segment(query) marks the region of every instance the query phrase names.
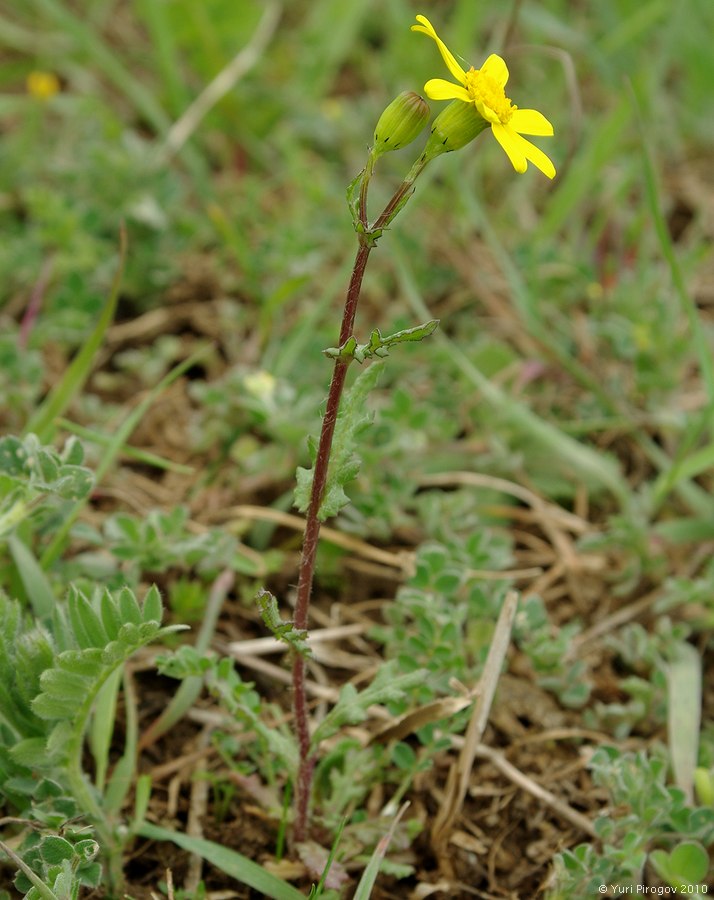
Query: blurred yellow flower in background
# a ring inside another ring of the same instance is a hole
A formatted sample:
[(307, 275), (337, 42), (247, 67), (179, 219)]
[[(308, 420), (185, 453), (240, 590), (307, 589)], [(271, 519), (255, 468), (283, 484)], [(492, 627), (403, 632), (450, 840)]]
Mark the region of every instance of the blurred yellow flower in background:
[(425, 94), (432, 100), (459, 100), (474, 106), (479, 115), (489, 123), (494, 136), (508, 156), (515, 170), (520, 173), (525, 172), (529, 161), (548, 177), (553, 178), (555, 174), (555, 167), (547, 155), (521, 135), (553, 136), (553, 126), (539, 111), (527, 109), (519, 109), (504, 93), (509, 74), (505, 61), (496, 54), (490, 55), (480, 69), (471, 68), (466, 72), (439, 37), (430, 22), (425, 16), (417, 15), (416, 19), (420, 24), (412, 26), (412, 30), (426, 34), (435, 41), (447, 67), (458, 84), (437, 78), (429, 80), (424, 87)]
[(26, 81), (26, 88), (28, 93), (35, 98), (42, 100), (47, 100), (60, 92), (60, 83), (58, 78), (54, 73), (50, 72), (35, 70), (28, 75)]

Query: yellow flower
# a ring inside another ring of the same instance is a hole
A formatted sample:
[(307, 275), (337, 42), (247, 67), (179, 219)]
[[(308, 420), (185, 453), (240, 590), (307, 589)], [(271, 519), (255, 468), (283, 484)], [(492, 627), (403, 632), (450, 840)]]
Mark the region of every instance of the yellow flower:
[(59, 80), (55, 74), (51, 72), (41, 71), (36, 70), (29, 73), (26, 82), (27, 92), (32, 96), (41, 100), (47, 100), (59, 92), (60, 88), (60, 84)]
[(515, 170), (520, 173), (525, 172), (529, 161), (551, 180), (555, 174), (555, 168), (549, 157), (521, 135), (553, 136), (553, 126), (541, 113), (534, 110), (520, 109), (507, 97), (504, 90), (509, 74), (505, 61), (495, 53), (489, 56), (480, 69), (471, 68), (465, 71), (439, 37), (430, 22), (425, 16), (417, 15), (416, 19), (420, 24), (411, 26), (413, 31), (424, 33), (434, 40), (448, 69), (459, 84), (440, 79), (431, 79), (424, 86), (425, 95), (434, 100), (459, 100), (473, 105), (481, 117), (488, 122), (495, 137), (509, 158)]

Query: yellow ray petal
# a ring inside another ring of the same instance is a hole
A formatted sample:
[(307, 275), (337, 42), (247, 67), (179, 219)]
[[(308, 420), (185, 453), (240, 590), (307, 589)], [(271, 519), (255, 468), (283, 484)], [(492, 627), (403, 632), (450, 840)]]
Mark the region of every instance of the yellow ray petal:
[(515, 170), (520, 173), (524, 173), (527, 169), (527, 159), (520, 144), (525, 141), (509, 128), (508, 128), (499, 123), (492, 125), (492, 131), (497, 140), (509, 158)]
[(525, 157), (545, 175), (550, 179), (554, 179), (556, 172), (554, 165), (547, 155), (536, 146), (522, 137), (521, 139), (525, 145), (523, 150)]
[(424, 92), (431, 100), (439, 100), (458, 99), (467, 102), (472, 102), (468, 93), (464, 88), (443, 79), (430, 79), (424, 86)]
[[(552, 179), (556, 173), (554, 165), (544, 152), (514, 131), (509, 125), (505, 126), (492, 126), (495, 135), (508, 155), (517, 171), (522, 172), (526, 170), (528, 161), (534, 164), (543, 174)], [(502, 130), (500, 136), (496, 133), (497, 127)], [(523, 169), (519, 168), (516, 162), (523, 163)]]
[[(480, 101), (475, 101), (475, 105), (478, 112), (485, 120), (491, 124), (497, 124), (501, 122), (497, 112), (493, 110), (484, 103)], [(473, 103), (472, 98), (470, 98)]]
[(509, 124), (517, 133), (524, 134), (542, 136), (553, 136), (553, 126), (541, 113), (535, 110), (525, 109), (518, 109), (512, 114)]
[(498, 55), (492, 53), (483, 64), (480, 70), (482, 74), (494, 79), (501, 88), (504, 88), (509, 78), (509, 72), (505, 61)]
[(414, 25), (410, 27), (412, 31), (423, 33), (432, 38), (436, 43), (444, 61), (452, 76), (458, 80), (461, 84), (465, 84), (465, 72), (443, 42), (438, 36), (430, 21), (424, 15), (417, 15), (416, 18), (420, 25)]

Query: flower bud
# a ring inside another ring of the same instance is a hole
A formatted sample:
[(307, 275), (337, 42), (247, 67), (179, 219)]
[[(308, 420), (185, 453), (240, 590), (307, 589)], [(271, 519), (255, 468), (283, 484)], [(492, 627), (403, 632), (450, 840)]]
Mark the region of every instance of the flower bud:
[(394, 99), (386, 108), (380, 117), (375, 130), (374, 137), (373, 156), (377, 158), (384, 153), (401, 148), (412, 142), (419, 134), (425, 126), (430, 114), (429, 106), (423, 98), (413, 92), (403, 92)]
[(454, 100), (440, 114), (434, 121), (431, 128), (431, 133), (424, 151), (424, 155), (427, 159), (431, 159), (443, 153), (460, 149), (472, 141), (491, 124), (479, 114), (474, 105), (460, 100)]

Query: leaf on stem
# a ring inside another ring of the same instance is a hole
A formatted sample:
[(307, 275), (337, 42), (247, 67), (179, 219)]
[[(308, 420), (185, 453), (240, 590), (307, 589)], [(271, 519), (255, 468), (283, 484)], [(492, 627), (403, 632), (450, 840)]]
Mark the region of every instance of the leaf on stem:
[[(365, 411), (368, 394), (375, 388), (381, 369), (381, 364), (374, 364), (358, 376), (350, 390), (346, 392), (336, 424), (327, 479), (318, 517), (322, 521), (334, 516), (350, 502), (343, 487), (356, 477), (360, 469), (361, 461), (355, 451), (357, 435), (371, 423), (372, 414)], [(306, 513), (310, 503), (314, 469), (299, 467), (296, 474), (297, 484), (295, 495), (295, 504), (301, 512)], [(310, 449), (314, 464), (317, 449), (315, 443), (311, 442)]]
[(263, 622), (277, 640), (286, 643), (299, 654), (305, 657), (311, 656), (311, 652), (307, 642), (307, 630), (296, 628), (293, 622), (284, 620), (280, 617), (277, 600), (269, 591), (263, 589), (257, 594), (256, 599)]
[(373, 330), (367, 343), (359, 344), (353, 335), (338, 348), (328, 348), (322, 352), (330, 358), (348, 360), (354, 359), (361, 364), (366, 359), (377, 357), (383, 358), (387, 356), (391, 347), (399, 343), (420, 341), (434, 332), (439, 324), (439, 319), (433, 319), (425, 323), (383, 337), (378, 327)]

